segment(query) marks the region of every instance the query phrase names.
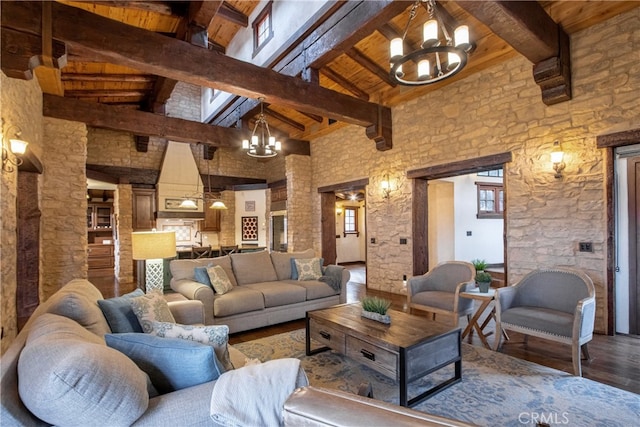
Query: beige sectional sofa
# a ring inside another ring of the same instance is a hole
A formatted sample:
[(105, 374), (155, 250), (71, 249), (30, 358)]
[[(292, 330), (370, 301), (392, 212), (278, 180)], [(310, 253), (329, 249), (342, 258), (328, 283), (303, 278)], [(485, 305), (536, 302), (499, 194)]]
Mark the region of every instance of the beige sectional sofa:
[[(210, 404), (217, 379), (149, 398), (148, 382), (144, 374), (131, 359), (106, 345), (103, 336), (112, 332), (97, 303), (102, 297), (100, 291), (87, 280), (78, 279), (70, 282), (39, 306), (0, 360), (0, 426), (50, 426), (54, 421), (57, 425), (74, 426), (108, 425), (113, 426), (216, 426), (210, 416)], [(363, 410), (374, 416), (377, 425), (423, 425), (458, 426), (464, 424), (400, 407), (325, 389), (301, 388), (290, 396), (283, 406), (284, 425), (357, 425)], [(178, 323), (203, 323), (202, 307), (199, 301), (169, 302), (169, 308)], [(230, 357), (236, 369), (244, 365), (247, 357), (232, 346), (228, 346)], [(43, 421), (27, 408), (44, 403), (48, 408), (31, 409), (44, 418), (49, 415), (52, 422)], [(50, 397), (33, 403), (34, 393), (41, 394), (45, 392)], [(306, 384), (299, 373), (296, 385)]]
[[(205, 312), (205, 324), (228, 324), (231, 333), (262, 327), (305, 317), (307, 311), (327, 307), (346, 302), (346, 285), (350, 277), (349, 271), (343, 267), (334, 265), (325, 267), (325, 274), (338, 278), (340, 289), (333, 289), (329, 284), (316, 280), (297, 280), (293, 274), (291, 259), (309, 259), (315, 256), (312, 249), (303, 252), (285, 253), (263, 251), (247, 253), (237, 253), (222, 257), (193, 260), (173, 260), (170, 264), (172, 278), (169, 284), (173, 290), (190, 300), (198, 300), (203, 303)], [(211, 286), (196, 281), (195, 268), (219, 264), (225, 271), (233, 286), (230, 291), (221, 295), (214, 292)]]

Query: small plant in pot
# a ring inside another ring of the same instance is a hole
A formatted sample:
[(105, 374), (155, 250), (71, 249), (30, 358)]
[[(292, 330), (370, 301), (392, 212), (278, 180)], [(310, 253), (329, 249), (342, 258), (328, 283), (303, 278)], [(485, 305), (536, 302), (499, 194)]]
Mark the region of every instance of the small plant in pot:
[(382, 323), (389, 324), (391, 320), (387, 312), (391, 305), (391, 301), (381, 298), (373, 296), (367, 296), (361, 299), (362, 311), (362, 317), (364, 317), (381, 322)]
[(484, 293), (488, 292), (492, 279), (490, 274), (486, 272), (482, 271), (476, 274), (475, 280), (480, 292)]
[(475, 259), (470, 262), (474, 265), (476, 271), (478, 272), (483, 271), (485, 270), (488, 264), (487, 263), (484, 259)]

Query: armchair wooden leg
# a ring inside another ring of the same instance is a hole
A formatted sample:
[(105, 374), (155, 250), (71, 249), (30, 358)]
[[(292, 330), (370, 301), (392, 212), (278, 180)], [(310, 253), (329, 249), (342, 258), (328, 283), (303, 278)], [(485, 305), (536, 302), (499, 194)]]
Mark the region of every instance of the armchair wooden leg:
[(500, 324), (496, 322), (496, 329), (494, 337), (494, 344), (493, 349), (494, 351), (498, 351), (500, 350), (503, 333), (503, 331)]
[(590, 360), (590, 357), (587, 346), (587, 343), (586, 343), (581, 346), (581, 348), (582, 352), (586, 360)]
[(578, 376), (582, 376), (581, 367), (581, 357), (580, 350), (581, 346), (577, 343), (572, 345), (572, 359), (573, 365), (574, 375)]

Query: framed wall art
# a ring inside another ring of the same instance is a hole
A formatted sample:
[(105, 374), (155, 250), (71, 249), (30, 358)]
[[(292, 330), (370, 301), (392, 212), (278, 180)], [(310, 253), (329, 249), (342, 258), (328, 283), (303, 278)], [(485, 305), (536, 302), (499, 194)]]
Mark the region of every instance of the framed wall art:
[(242, 217), (242, 241), (258, 241), (258, 216), (248, 216), (246, 217)]

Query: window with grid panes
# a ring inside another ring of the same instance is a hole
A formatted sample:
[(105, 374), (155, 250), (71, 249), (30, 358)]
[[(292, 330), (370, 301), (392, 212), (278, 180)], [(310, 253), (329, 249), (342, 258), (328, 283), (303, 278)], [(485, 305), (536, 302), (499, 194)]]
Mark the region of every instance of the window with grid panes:
[(357, 207), (344, 207), (344, 234), (345, 238), (349, 234), (354, 234), (359, 235), (358, 226)]
[(476, 183), (477, 187), (477, 197), (478, 203), (477, 218), (502, 218), (504, 210), (504, 196), (503, 185), (499, 183)]
[(256, 18), (252, 24), (253, 30), (254, 47), (253, 56), (257, 55), (264, 45), (273, 37), (272, 16), (272, 2), (269, 2)]

